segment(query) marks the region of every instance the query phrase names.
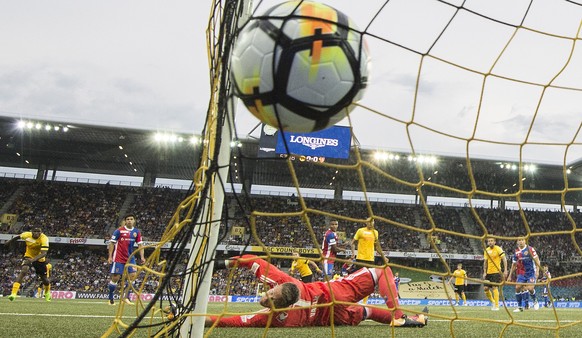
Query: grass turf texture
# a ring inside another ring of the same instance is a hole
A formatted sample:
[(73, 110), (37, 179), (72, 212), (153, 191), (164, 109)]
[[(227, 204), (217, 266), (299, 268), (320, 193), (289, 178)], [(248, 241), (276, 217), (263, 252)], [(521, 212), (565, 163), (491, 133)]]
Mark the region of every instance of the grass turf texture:
[[(493, 312), (487, 307), (431, 307), (429, 325), (424, 328), (397, 328), (393, 330), (388, 326), (369, 321), (365, 321), (356, 327), (334, 327), (333, 334), (337, 337), (449, 337), (453, 333), (455, 337), (499, 337), (504, 329), (503, 337), (554, 337), (569, 338), (579, 337), (582, 330), (582, 309), (556, 309), (556, 313), (551, 309), (543, 308), (537, 311), (531, 310), (521, 313), (506, 312), (502, 309), (498, 312)], [(43, 338), (62, 337), (100, 337), (112, 324), (118, 307), (108, 306), (105, 301), (79, 300), (54, 300), (49, 303), (37, 299), (20, 298), (10, 303), (7, 298), (0, 298), (1, 305), (0, 310), (0, 337), (18, 337), (23, 336)], [(256, 328), (215, 328), (208, 337), (234, 337), (238, 338), (267, 336), (265, 337), (332, 337), (332, 329), (328, 327), (312, 327), (308, 328), (271, 328), (267, 330)], [(259, 309), (258, 304), (228, 304), (227, 312), (249, 312)], [(124, 320), (127, 324), (136, 314), (135, 307), (124, 306)], [(224, 309), (224, 303), (211, 303), (208, 311), (216, 313)], [(141, 330), (132, 337), (148, 337), (148, 330)], [(557, 326), (556, 315), (563, 327), (559, 332), (551, 329)], [(527, 328), (520, 325), (533, 325), (546, 328)], [(486, 320), (490, 322), (478, 322), (470, 319)], [(419, 312), (421, 307), (411, 307)], [(516, 324), (507, 326), (512, 321)], [(452, 320), (457, 315), (458, 319)]]

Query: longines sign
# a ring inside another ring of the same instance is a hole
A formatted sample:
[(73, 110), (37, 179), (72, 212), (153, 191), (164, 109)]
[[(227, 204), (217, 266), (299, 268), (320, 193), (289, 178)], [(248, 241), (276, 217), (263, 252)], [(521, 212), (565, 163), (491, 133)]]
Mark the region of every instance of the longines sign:
[[(278, 133), (276, 149), (276, 154), (289, 154), (335, 158), (348, 158), (351, 142), (351, 132), (350, 127), (334, 126), (327, 129), (310, 133)], [(289, 151), (287, 153), (287, 146)]]

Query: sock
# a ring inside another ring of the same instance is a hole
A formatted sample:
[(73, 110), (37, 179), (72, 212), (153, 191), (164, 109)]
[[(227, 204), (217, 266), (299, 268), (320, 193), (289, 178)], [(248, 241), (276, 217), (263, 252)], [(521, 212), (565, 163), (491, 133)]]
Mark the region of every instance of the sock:
[(42, 292), (42, 288), (40, 287), (38, 287), (37, 290), (37, 298), (41, 298), (43, 294)]
[(493, 296), (495, 307), (499, 307), (499, 292), (498, 288), (495, 288), (493, 291)]
[(466, 297), (465, 293), (462, 293), (463, 304), (466, 304), (467, 303), (466, 298)]
[(113, 300), (114, 298), (114, 293), (117, 286), (117, 283), (110, 281), (108, 285), (109, 295), (109, 300)]
[(459, 302), (459, 297), (457, 293), (455, 293), (455, 299), (458, 304)]
[[(125, 294), (126, 299), (131, 300), (130, 295), (132, 288), (130, 287), (130, 283), (126, 282), (125, 286), (126, 292), (126, 296)], [(131, 284), (133, 284), (132, 282)]]
[(18, 292), (20, 288), (21, 284), (17, 282), (14, 282), (12, 288), (11, 294), (16, 295)]
[(536, 301), (537, 303), (536, 290), (534, 289), (529, 292), (530, 294), (530, 296), (532, 300), (535, 304)]
[(525, 290), (526, 291), (522, 292), (522, 299), (523, 305), (525, 308), (529, 308), (529, 295), (530, 295), (529, 291)]
[(489, 288), (488, 290), (485, 291), (485, 294), (491, 303), (493, 306), (494, 304), (494, 300), (491, 292)]
[(390, 267), (386, 266), (385, 268), (374, 268), (376, 274), (378, 278), (378, 288), (380, 295), (384, 298), (389, 309), (397, 309), (393, 312), (393, 316), (396, 320), (402, 318), (404, 314), (398, 307), (398, 293), (395, 286), (394, 282), (394, 278)]
[(546, 294), (546, 296), (544, 296), (544, 302), (546, 306), (546, 308), (549, 304), (549, 298)]
[(518, 307), (523, 307), (522, 302), (522, 293), (516, 293), (516, 299)]
[(51, 286), (49, 283), (48, 285), (44, 285), (44, 296), (48, 295), (46, 294), (50, 295)]
[(366, 319), (370, 319), (377, 322), (386, 324), (390, 324), (392, 320), (392, 312), (388, 310), (376, 308), (371, 308), (367, 307), (365, 308), (366, 314)]

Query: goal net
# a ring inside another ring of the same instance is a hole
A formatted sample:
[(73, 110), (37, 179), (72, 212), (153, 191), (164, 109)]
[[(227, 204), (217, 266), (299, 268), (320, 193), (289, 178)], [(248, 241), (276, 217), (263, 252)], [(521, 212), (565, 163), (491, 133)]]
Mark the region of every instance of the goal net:
[[(349, 244), (356, 230), (373, 220), (389, 267), (402, 276), (425, 276), (439, 294), (417, 293), (412, 285), (401, 284), (402, 300), (398, 307), (411, 315), (421, 311), (422, 297), (440, 299), (448, 311), (430, 311), (434, 335), (463, 335), (470, 326), (502, 337), (537, 332), (559, 336), (580, 328), (579, 314), (564, 319), (556, 307), (529, 321), (515, 313), (515, 279), (492, 283), (499, 288), (501, 314), (488, 311), (491, 305), (483, 292), (483, 255), (491, 236), (505, 252), (510, 264), (517, 240), (523, 237), (539, 254), (541, 265), (548, 265), (553, 278), (537, 282), (538, 302), (543, 302), (542, 289), (547, 286), (549, 303), (580, 295), (563, 295), (582, 284), (582, 238), (580, 206), (582, 199), (582, 118), (582, 54), (580, 50), (582, 6), (574, 1), (506, 1), (368, 0), (359, 8), (347, 0), (328, 3), (349, 15), (357, 23), (369, 47), (373, 66), (365, 96), (342, 124), (350, 128), (352, 144), (347, 160), (289, 154), (266, 157), (257, 156), (259, 143), (243, 134), (257, 122), (245, 122), (247, 112), (241, 107), (233, 118), (237, 101), (233, 98), (228, 77), (229, 55), (237, 33), (248, 16), (258, 15), (280, 1), (256, 1), (214, 0), (209, 24), (208, 41), (212, 92), (203, 136), (201, 163), (194, 176), (191, 195), (181, 203), (144, 266), (138, 266), (140, 285), (129, 286), (139, 295), (146, 285), (155, 285), (155, 296), (149, 301), (136, 300), (135, 316), (128, 316), (123, 303), (105, 336), (240, 336), (240, 330), (203, 326), (206, 316), (248, 315), (261, 308), (239, 307), (236, 300), (254, 302), (269, 288), (247, 271), (237, 269), (213, 270), (216, 260), (251, 252), (286, 271), (293, 261), (293, 251), (322, 265), (321, 241), (330, 220), (338, 220), (340, 244), (349, 248), (338, 256), (336, 267), (353, 263)], [(459, 310), (449, 282), (458, 262), (468, 266), (469, 304), (483, 314)], [(411, 334), (395, 328), (389, 331), (392, 336)], [(271, 325), (252, 334), (267, 336)], [(333, 322), (324, 334), (335, 336)]]

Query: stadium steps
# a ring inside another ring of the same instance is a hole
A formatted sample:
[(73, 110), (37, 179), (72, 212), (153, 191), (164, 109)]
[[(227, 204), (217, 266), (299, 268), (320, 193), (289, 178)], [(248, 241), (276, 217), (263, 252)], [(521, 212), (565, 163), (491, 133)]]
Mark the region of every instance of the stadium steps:
[(6, 213), (12, 205), (17, 198), (21, 196), (26, 188), (26, 186), (24, 185), (20, 185), (15, 191), (8, 199), (0, 209), (0, 215)]
[[(13, 204), (15, 200), (23, 194), (26, 189), (26, 185), (20, 185), (15, 191), (8, 199), (0, 209), (0, 215), (7, 213), (10, 208)], [(22, 222), (15, 222), (9, 230), (8, 228), (8, 233), (15, 233), (20, 232), (21, 228), (22, 228), (23, 224)]]
[[(469, 209), (463, 208), (458, 210), (461, 222), (466, 234), (479, 235), (478, 229), (476, 225), (472, 220)], [(473, 239), (469, 239), (471, 247), (473, 254), (480, 254), (484, 251), (480, 241)]]
[[(420, 229), (422, 229), (422, 219), (418, 210), (419, 209), (414, 209), (413, 213), (414, 217), (414, 226)], [(426, 249), (430, 248), (430, 245), (428, 241), (427, 237), (428, 236), (423, 233), (419, 233), (420, 247), (421, 248)]]
[(107, 228), (106, 233), (111, 234), (114, 230), (118, 228), (125, 214), (129, 212), (130, 211), (129, 209), (133, 203), (135, 199), (136, 194), (134, 193), (128, 193), (120, 209), (119, 213), (119, 217), (117, 223), (115, 224), (110, 225), (108, 229)]

